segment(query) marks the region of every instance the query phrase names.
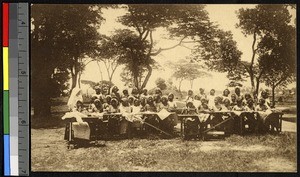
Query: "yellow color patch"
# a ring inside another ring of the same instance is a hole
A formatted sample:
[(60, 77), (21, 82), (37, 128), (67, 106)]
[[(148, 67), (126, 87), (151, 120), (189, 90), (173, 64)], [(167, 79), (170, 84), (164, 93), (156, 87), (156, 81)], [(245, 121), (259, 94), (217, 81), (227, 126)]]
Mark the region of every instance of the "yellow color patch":
[(8, 47), (3, 47), (3, 89), (5, 90), (9, 90), (9, 69), (8, 54)]

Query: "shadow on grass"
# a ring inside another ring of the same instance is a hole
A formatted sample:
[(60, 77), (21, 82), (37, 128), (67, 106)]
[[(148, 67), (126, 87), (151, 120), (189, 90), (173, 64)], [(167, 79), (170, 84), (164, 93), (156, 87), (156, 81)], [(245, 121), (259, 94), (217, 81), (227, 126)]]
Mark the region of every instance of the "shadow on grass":
[(65, 127), (65, 124), (63, 120), (61, 120), (61, 117), (63, 116), (52, 116), (40, 118), (41, 117), (31, 116), (31, 128), (34, 129), (45, 129), (56, 128), (60, 128)]

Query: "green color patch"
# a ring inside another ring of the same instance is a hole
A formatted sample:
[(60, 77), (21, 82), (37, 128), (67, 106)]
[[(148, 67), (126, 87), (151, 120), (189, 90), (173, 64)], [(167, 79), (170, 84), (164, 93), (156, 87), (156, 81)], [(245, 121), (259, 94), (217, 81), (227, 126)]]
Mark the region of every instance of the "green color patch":
[(4, 130), (4, 134), (9, 134), (9, 125), (10, 127), (9, 122), (9, 91), (4, 90), (3, 93), (3, 120)]

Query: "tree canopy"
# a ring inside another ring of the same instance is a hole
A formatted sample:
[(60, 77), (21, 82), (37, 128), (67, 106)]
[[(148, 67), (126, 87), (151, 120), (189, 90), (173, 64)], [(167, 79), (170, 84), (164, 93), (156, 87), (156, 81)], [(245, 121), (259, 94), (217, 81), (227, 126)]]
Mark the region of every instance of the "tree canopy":
[(62, 5), (58, 4), (54, 5), (44, 4), (46, 5), (33, 4), (31, 10), (31, 17), (32, 29), (31, 33), (32, 51), (32, 67), (31, 73), (33, 78), (32, 81), (32, 89), (33, 105), (35, 109), (35, 115), (42, 117), (48, 117), (50, 114), (50, 95), (44, 93), (55, 88), (51, 86), (53, 75), (57, 71), (71, 73), (72, 79), (72, 88), (76, 86), (78, 72), (82, 69), (82, 65), (80, 62), (85, 56), (90, 54), (95, 49), (98, 39), (97, 29), (100, 25), (103, 19), (101, 16), (101, 12), (98, 6), (86, 5)]
[[(127, 13), (119, 18), (119, 22), (128, 27), (129, 31), (127, 29), (127, 36), (131, 36), (131, 41), (134, 40), (137, 45), (135, 52), (131, 52), (132, 59), (136, 58), (135, 65), (140, 67), (129, 67), (130, 65), (128, 61), (127, 67), (132, 73), (135, 86), (140, 89), (145, 87), (152, 73), (154, 62), (153, 57), (161, 53), (162, 51), (169, 50), (181, 45), (185, 39), (191, 39), (199, 41), (203, 47), (207, 44), (204, 41), (213, 37), (212, 32), (215, 27), (209, 20), (208, 14), (205, 10), (203, 5), (177, 5), (173, 4), (163, 5), (141, 5), (131, 4), (124, 7), (127, 9)], [(165, 28), (169, 33), (170, 38), (178, 39), (178, 44), (164, 48), (156, 48), (155, 41), (153, 34), (158, 28)], [(140, 85), (136, 76), (138, 72), (140, 76), (146, 73), (143, 83)], [(133, 56), (135, 55), (142, 55), (142, 57)], [(139, 68), (139, 72), (138, 70), (134, 68)]]
[[(274, 4), (270, 5), (262, 4), (250, 9), (240, 9), (237, 14), (239, 21), (237, 27), (242, 29), (244, 35), (253, 37), (252, 50), (252, 56), (250, 62), (240, 62), (246, 72), (246, 77), (250, 77), (253, 93), (258, 94), (259, 86), (261, 80), (274, 71), (279, 72), (284, 68), (288, 67), (295, 68), (295, 48), (295, 42), (293, 42), (295, 37), (294, 27), (290, 25), (291, 20), (291, 16), (286, 5)], [(287, 53), (291, 54), (288, 57)], [(276, 74), (274, 73), (270, 75)]]

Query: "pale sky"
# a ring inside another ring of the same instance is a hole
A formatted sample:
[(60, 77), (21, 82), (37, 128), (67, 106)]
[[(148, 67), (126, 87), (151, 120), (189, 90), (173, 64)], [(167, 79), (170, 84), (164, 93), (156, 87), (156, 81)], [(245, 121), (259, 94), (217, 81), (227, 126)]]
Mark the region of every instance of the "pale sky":
[[(241, 57), (242, 60), (249, 61), (252, 55), (251, 51), (252, 37), (246, 37), (242, 34), (241, 30), (236, 28), (235, 26), (238, 21), (236, 14), (236, 11), (241, 8), (252, 8), (256, 5), (217, 5), (207, 5), (206, 9), (209, 14), (210, 20), (219, 24), (220, 29), (232, 31), (234, 40), (237, 41), (237, 47), (243, 53)], [(167, 80), (173, 73), (171, 69), (166, 66), (166, 63), (170, 61), (175, 62), (181, 59), (184, 59), (190, 56), (192, 50), (182, 47), (176, 47), (176, 48), (163, 52), (154, 58), (162, 67), (158, 70), (154, 70), (152, 75), (147, 85), (148, 90), (155, 87), (155, 80), (159, 77), (163, 78)], [(220, 73), (208, 71), (213, 76), (208, 78), (203, 78), (195, 80), (193, 90), (198, 91), (200, 87), (201, 87), (208, 91), (212, 88), (219, 90), (223, 90), (229, 82), (225, 73)], [(115, 20), (126, 12), (122, 9), (103, 9), (103, 16), (106, 20), (101, 26), (100, 33), (109, 35), (116, 29), (125, 28)], [(164, 39), (163, 38), (167, 37), (167, 33), (163, 30), (159, 29), (153, 33), (154, 40), (158, 43), (155, 48), (163, 48), (171, 46), (179, 42)], [(95, 81), (96, 82), (100, 81), (100, 74), (97, 64), (91, 62), (86, 68), (81, 78), (87, 80)], [(120, 74), (123, 68), (124, 67), (119, 67), (116, 71), (112, 82), (121, 88), (124, 87), (120, 79)], [(182, 86), (182, 90), (186, 90), (190, 89), (189, 81), (183, 81)], [(104, 80), (108, 80), (105, 68), (101, 67)], [(243, 83), (244, 86), (250, 86), (249, 79), (248, 81)], [(296, 12), (293, 10), (292, 22), (295, 17)], [(173, 80), (174, 85), (178, 86), (178, 82), (174, 79)], [(295, 87), (295, 83), (290, 86)]]

